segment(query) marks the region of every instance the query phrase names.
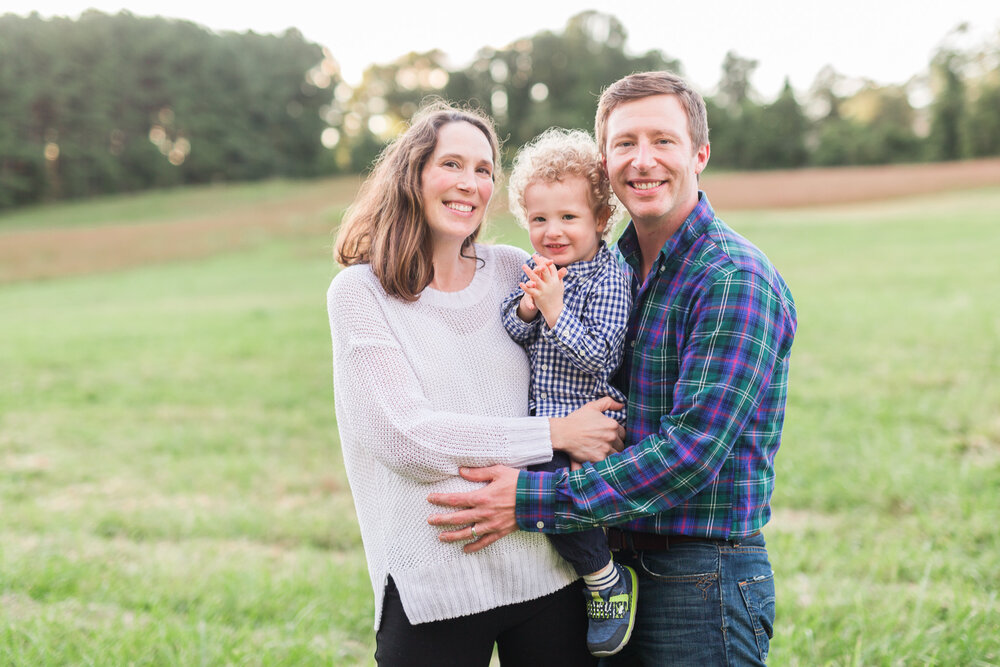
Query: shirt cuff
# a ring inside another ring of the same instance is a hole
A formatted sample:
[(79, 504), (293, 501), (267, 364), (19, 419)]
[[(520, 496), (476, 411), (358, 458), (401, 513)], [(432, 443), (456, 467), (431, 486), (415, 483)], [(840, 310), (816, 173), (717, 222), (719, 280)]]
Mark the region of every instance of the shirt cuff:
[(515, 513), (518, 526), (521, 530), (533, 532), (554, 532), (556, 527), (554, 507), (556, 494), (555, 489), (556, 480), (561, 476), (555, 473), (522, 471), (518, 474)]
[(509, 335), (516, 338), (523, 338), (527, 337), (531, 330), (535, 325), (537, 318), (531, 322), (525, 322), (516, 314), (516, 307), (514, 307), (503, 314), (503, 323)]
[(586, 331), (579, 319), (568, 313), (568, 309), (564, 307), (553, 328), (541, 327), (541, 334), (543, 338), (554, 339), (556, 343), (568, 350), (578, 350), (581, 346), (581, 339), (586, 335)]

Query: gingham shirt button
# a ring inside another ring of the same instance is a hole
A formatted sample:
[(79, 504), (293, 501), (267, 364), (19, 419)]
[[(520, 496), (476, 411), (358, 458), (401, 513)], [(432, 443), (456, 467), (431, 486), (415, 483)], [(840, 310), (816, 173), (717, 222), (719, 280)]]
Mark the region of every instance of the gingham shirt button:
[(548, 365), (543, 363), (540, 368), (544, 371), (547, 370), (548, 370)]
[(539, 521), (536, 523), (536, 527), (540, 530), (544, 529), (545, 526), (543, 521)]
[(540, 393), (539, 397), (542, 399), (546, 399), (547, 398), (547, 394), (543, 392), (544, 393)]

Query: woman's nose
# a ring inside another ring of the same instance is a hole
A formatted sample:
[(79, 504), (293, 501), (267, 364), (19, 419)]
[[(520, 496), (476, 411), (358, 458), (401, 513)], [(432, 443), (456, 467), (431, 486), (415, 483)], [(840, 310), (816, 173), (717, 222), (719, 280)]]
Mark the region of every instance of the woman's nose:
[(474, 188), (474, 179), (473, 175), (465, 172), (463, 172), (459, 177), (456, 187), (460, 190), (467, 192), (471, 192)]

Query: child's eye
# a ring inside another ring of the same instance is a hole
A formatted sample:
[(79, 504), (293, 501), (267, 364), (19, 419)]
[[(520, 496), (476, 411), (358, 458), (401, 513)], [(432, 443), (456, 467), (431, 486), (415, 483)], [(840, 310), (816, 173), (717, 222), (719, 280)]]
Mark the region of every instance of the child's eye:
[(571, 220), (576, 219), (577, 216), (574, 214), (564, 214), (562, 217), (563, 220), (567, 220), (567, 221)]
[(544, 223), (545, 221), (545, 217), (543, 216), (535, 216), (530, 219), (531, 224), (532, 223)]

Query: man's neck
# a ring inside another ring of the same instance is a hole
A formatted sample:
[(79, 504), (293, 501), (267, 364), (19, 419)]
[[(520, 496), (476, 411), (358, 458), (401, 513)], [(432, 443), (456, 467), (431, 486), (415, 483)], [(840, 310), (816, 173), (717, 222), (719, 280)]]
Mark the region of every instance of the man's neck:
[(668, 221), (656, 221), (652, 222), (634, 221), (636, 234), (640, 255), (641, 275), (643, 282), (651, 270), (662, 248), (677, 231), (682, 227), (687, 215), (678, 220)]

